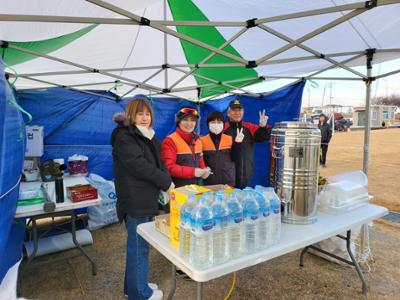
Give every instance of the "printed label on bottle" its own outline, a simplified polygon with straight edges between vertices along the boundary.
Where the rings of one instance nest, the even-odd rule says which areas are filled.
[[[213,220],[211,219],[209,220],[207,220],[203,222],[202,227],[201,225],[202,230],[207,231],[212,229],[214,224]]]

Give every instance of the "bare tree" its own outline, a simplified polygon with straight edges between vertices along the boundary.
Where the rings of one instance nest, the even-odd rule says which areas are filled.
[[[391,105],[395,106],[400,107],[400,95],[394,94],[393,94],[389,96],[388,97],[384,96],[377,97],[372,99],[372,103],[378,105]]]

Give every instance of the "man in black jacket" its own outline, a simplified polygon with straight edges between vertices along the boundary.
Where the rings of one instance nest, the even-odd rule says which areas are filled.
[[[242,121],[244,113],[244,107],[238,99],[235,99],[230,102],[227,113],[229,120],[225,125],[224,133],[233,137],[233,143],[242,143],[240,155],[233,158],[235,162],[236,176],[236,187],[242,189],[249,185],[253,176],[254,164],[254,143],[263,142],[269,140],[271,132],[271,126],[267,125],[268,118],[265,114],[265,110],[259,113],[259,125],[254,124]]]
[[[325,168],[326,166],[326,157],[328,149],[328,145],[331,139],[332,135],[332,131],[330,126],[327,122],[327,118],[325,114],[320,114],[318,128],[320,129],[321,133],[321,150],[320,161],[320,165]]]

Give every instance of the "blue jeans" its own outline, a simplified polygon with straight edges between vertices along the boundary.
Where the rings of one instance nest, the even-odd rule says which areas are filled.
[[[139,224],[151,221],[151,217],[131,217],[127,215],[125,221],[125,225],[127,232],[126,257],[126,263],[124,285],[124,292],[128,297],[129,300],[142,300],[150,298],[153,293],[152,289],[148,286],[148,265],[149,245],[136,231]]]

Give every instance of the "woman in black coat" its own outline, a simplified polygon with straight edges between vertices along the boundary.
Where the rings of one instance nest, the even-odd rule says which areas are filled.
[[[128,103],[124,113],[116,114],[113,119],[119,124],[113,131],[111,139],[114,168],[115,182],[117,197],[117,211],[120,222],[125,221],[127,233],[126,262],[124,292],[128,299],[162,299],[162,291],[158,290],[156,284],[148,284],[147,280],[148,272],[148,260],[149,246],[146,241],[136,233],[137,226],[142,223],[150,221],[158,212],[158,200],[161,191],[168,191],[173,186],[170,175],[161,158],[160,151],[160,143],[155,137],[152,127],[154,118],[152,109],[148,102],[142,98]]]
[[[331,126],[327,123],[327,119],[326,115],[322,114],[321,114],[319,118],[319,122],[318,127],[320,129],[321,133],[321,148],[320,163],[322,167],[326,167],[326,158],[328,149],[328,145],[331,139],[332,135],[332,131]]]

